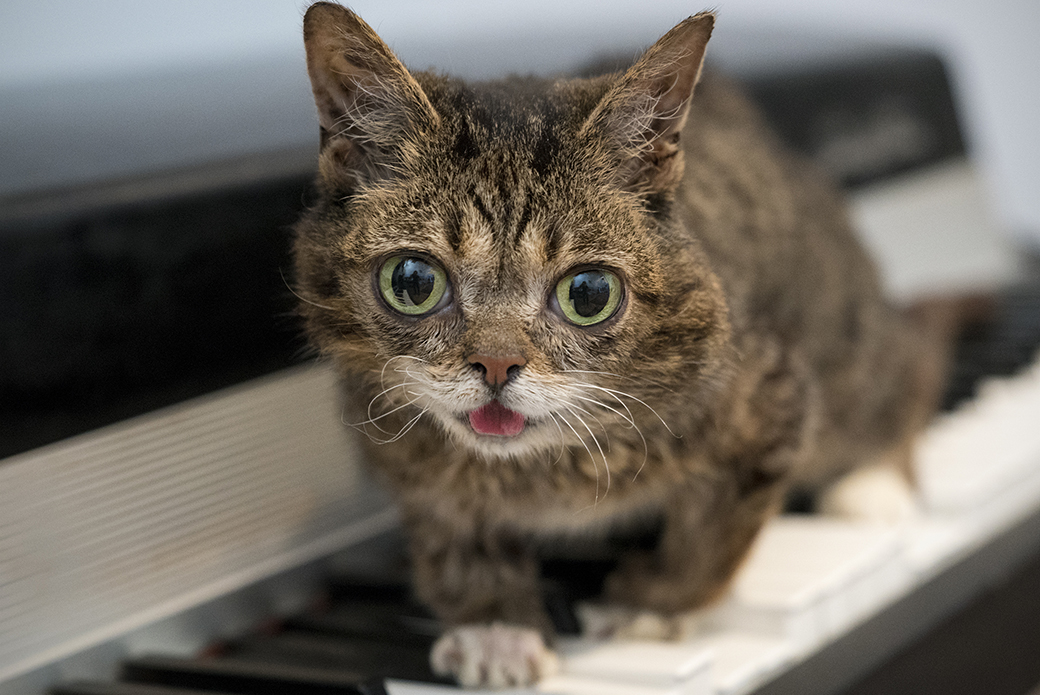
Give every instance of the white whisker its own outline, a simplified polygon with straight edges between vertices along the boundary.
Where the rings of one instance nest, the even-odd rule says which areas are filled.
[[[349,423],[341,420],[344,425],[354,428],[358,428],[368,424],[374,424],[379,420],[389,416],[415,403],[419,398],[414,396],[411,400],[377,416],[371,417],[372,404],[370,403],[368,412],[370,416],[369,419],[361,421],[357,423]],[[386,389],[383,393],[392,389],[398,387],[391,387],[391,389]],[[401,384],[400,386],[404,386],[407,384]],[[414,395],[410,393],[409,395]]]
[[[554,414],[550,413],[548,415],[558,429],[560,436],[560,444],[559,453],[556,459],[552,465],[555,466],[562,458],[566,450],[565,436]]]
[[[373,441],[380,444],[387,444],[395,442],[399,440],[408,433],[428,410],[428,408],[424,408],[404,425],[398,433],[388,439],[382,440],[373,438]]]
[[[573,433],[588,453],[593,464],[596,475],[596,489],[593,507],[597,505],[600,498],[599,493],[599,471],[594,454],[582,438],[570,423],[560,412],[558,415],[563,422]]]
[[[291,294],[301,301],[312,306],[329,311],[336,311],[335,308],[323,305],[313,301],[305,297],[296,291],[289,283],[285,277],[284,272],[280,267],[279,272],[284,284]]]
[[[604,496],[609,493],[611,482],[609,464],[602,447],[598,439],[589,426],[581,416],[577,414],[572,407],[565,405],[564,407],[573,415],[574,415],[587,431],[595,444],[603,461],[606,474],[606,489],[604,492]],[[598,499],[598,484],[597,486],[597,501]],[[597,469],[597,478],[598,476],[598,467]]]
[[[620,405],[627,411],[627,415],[624,413],[608,405],[590,397],[574,394],[574,397],[613,412],[621,419],[628,423],[629,428],[633,428],[638,429],[631,412],[624,403],[619,401]]]
[[[662,389],[669,392],[675,391],[659,380],[653,379],[649,379],[643,375],[637,376],[624,375],[612,372],[592,370],[560,369],[560,373],[579,374],[588,374],[600,376],[605,376],[624,381],[634,381],[644,385],[651,385]],[[692,365],[702,365],[707,363],[700,361],[688,363]]]
[[[577,398],[597,405],[613,412],[619,417],[629,423],[629,428],[634,429],[639,436],[642,442],[644,450],[644,458],[639,468],[633,476],[633,481],[637,478],[639,474],[643,469],[648,459],[649,453],[647,442],[639,427],[631,417],[627,417],[620,411],[606,404],[593,399],[578,395],[576,395]],[[624,403],[620,403],[624,407]]]
[[[399,388],[406,388],[413,385],[416,382],[403,382],[384,389],[373,397],[369,402],[367,409],[367,414],[369,419],[365,422],[375,424],[377,420],[381,419],[389,414],[397,411],[404,407],[413,403],[415,399],[407,403],[379,416],[373,417],[373,409],[377,400],[392,391]],[[377,425],[375,427],[385,434],[390,434]],[[392,404],[394,402],[388,397],[385,399]]]
[[[406,379],[399,383],[386,386],[387,373],[392,364],[400,360],[412,360],[421,364],[429,364],[425,360],[407,355],[400,355],[389,358],[385,361],[379,375],[380,391],[370,399],[367,408],[367,419],[357,423],[348,423],[343,420],[344,424],[364,432],[371,441],[382,444],[390,443],[398,440],[408,432],[428,410],[429,406],[424,407],[418,414],[408,420],[396,433],[381,426],[379,421],[414,405],[422,400],[424,394],[412,388],[423,385],[423,379],[406,366],[396,366],[392,368],[394,373],[406,375]],[[398,389],[403,389],[408,399],[405,403],[399,403],[389,394]],[[387,401],[391,408],[385,412],[374,414],[377,408],[377,403],[381,398]],[[367,425],[371,425],[380,433],[389,437],[380,438],[368,431]]]
[[[570,401],[562,401],[561,404],[577,416],[574,409],[594,419],[601,429],[603,430],[606,441],[608,452],[610,449],[609,431],[600,419],[590,410]],[[583,398],[580,396],[576,396],[585,401],[596,402],[591,399]]]
[[[669,426],[656,410],[644,401],[628,393],[619,390],[611,389],[593,384],[583,383],[580,386],[605,392],[610,395],[621,404],[624,405],[622,397],[628,398],[648,409],[661,423],[672,436],[680,439],[682,435],[677,435]]]

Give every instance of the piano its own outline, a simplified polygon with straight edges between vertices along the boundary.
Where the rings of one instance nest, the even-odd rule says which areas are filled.
[[[2,374],[0,461],[0,695],[175,695],[238,694],[449,695],[459,690],[431,675],[425,656],[440,626],[410,595],[397,517],[386,495],[360,472],[354,434],[342,424],[336,379],[326,366],[308,361],[290,317],[292,298],[278,269],[286,267],[287,227],[307,197],[312,153],[280,152],[208,168],[3,201],[0,216],[0,276],[7,278],[0,298],[8,355],[21,360]],[[908,254],[902,234],[931,234],[975,236],[974,271],[982,264],[993,297],[961,340],[944,410],[919,443],[922,514],[899,528],[861,525],[790,512],[768,524],[727,599],[706,613],[695,636],[679,642],[607,642],[579,636],[581,611],[610,559],[595,557],[546,557],[546,601],[561,633],[562,672],[522,695],[804,695],[918,692],[1024,694],[1040,682],[1040,287],[1036,272],[994,240],[974,170],[966,158],[942,64],[927,53],[896,51],[833,69],[746,78],[782,134],[841,178],[898,299],[921,292],[920,269],[898,267]],[[931,285],[975,281],[953,264]],[[127,352],[126,334],[140,344]]]

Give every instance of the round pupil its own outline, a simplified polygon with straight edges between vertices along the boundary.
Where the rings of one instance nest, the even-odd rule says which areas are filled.
[[[610,284],[607,278],[603,273],[595,271],[577,273],[572,280],[568,296],[577,314],[587,318],[595,316],[601,312],[608,305],[610,298]]]
[[[394,294],[401,303],[419,306],[429,298],[434,288],[435,282],[435,275],[430,265],[420,259],[410,258],[404,260],[394,268],[391,278],[391,287]]]

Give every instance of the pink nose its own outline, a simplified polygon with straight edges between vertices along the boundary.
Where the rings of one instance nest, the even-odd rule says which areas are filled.
[[[519,369],[526,364],[526,359],[518,355],[491,356],[478,354],[474,354],[467,357],[467,362],[483,369],[485,381],[491,386],[495,387],[505,383],[509,378],[509,370],[515,367]]]

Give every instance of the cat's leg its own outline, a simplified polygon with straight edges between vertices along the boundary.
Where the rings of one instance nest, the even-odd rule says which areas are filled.
[[[690,456],[704,456],[708,463],[702,467],[691,465],[690,479],[676,485],[664,505],[664,525],[656,550],[627,558],[605,584],[607,600],[681,620],[683,614],[721,599],[763,524],[781,508],[793,471],[807,456],[815,430],[816,393],[801,360],[767,341],[744,345],[742,366]],[[682,623],[672,624],[672,632],[683,631]]]
[[[446,630],[431,651],[431,665],[437,674],[454,676],[462,686],[498,688],[529,685],[557,671],[558,659],[548,645],[552,635],[551,623],[544,609],[539,589],[537,561],[522,539],[504,529],[483,527],[479,522],[454,516],[450,519],[436,519],[429,515],[411,514],[408,523],[411,533],[411,550],[416,591],[446,625]]]
[[[696,624],[688,612],[712,603],[724,595],[732,578],[762,526],[780,508],[786,488],[783,478],[764,480],[753,489],[742,490],[738,485],[721,482],[687,487],[673,497],[668,506],[659,546],[652,552],[635,554],[626,558],[617,571],[608,578],[605,592],[608,602],[635,608],[631,622],[618,629],[626,637],[680,638]],[[654,622],[656,613],[664,620],[659,625]]]
[[[817,510],[825,514],[853,520],[895,524],[913,519],[920,511],[916,488],[913,460],[916,441],[935,412],[945,381],[953,336],[961,320],[958,315],[980,310],[973,302],[938,302],[929,305],[924,302],[915,309],[917,323],[909,324],[898,317],[889,316],[887,322],[877,328],[878,347],[865,353],[865,362],[854,367],[853,376],[857,383],[870,384],[872,391],[845,388],[836,392],[832,389],[831,400],[839,404],[838,409],[848,409],[847,399],[859,399],[871,403],[872,407],[850,410],[858,415],[851,430],[837,446],[845,450],[853,449],[856,439],[870,441],[879,435],[892,444],[887,451],[865,454],[857,467],[824,485],[817,496]],[[864,391],[872,396],[868,399],[861,398]],[[817,460],[826,461],[829,456],[820,456]]]
[[[919,502],[914,487],[911,462],[912,458],[911,446],[907,445],[886,454],[867,464],[854,469],[825,487],[818,497],[817,508],[820,513],[850,520],[892,525],[896,525],[914,519],[920,512]]]

